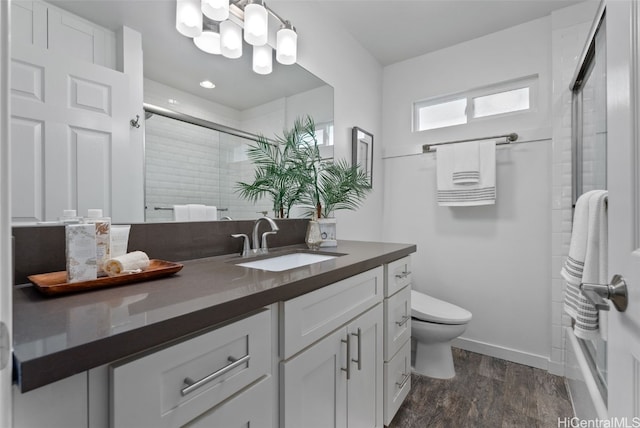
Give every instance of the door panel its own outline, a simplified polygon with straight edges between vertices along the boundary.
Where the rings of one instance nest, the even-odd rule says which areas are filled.
[[[12,376],[11,350],[12,338],[12,279],[11,240],[12,232],[11,228],[10,197],[11,193],[10,184],[11,159],[9,158],[10,148],[10,78],[10,34],[9,29],[11,2],[7,1],[0,1],[0,426],[9,428],[12,424],[12,392],[11,388]]]
[[[609,340],[608,357],[609,387],[608,408],[610,417],[640,417],[640,168],[638,116],[640,112],[640,82],[639,47],[640,10],[637,1],[607,1],[606,17],[607,21],[607,118],[609,133],[607,176],[609,192],[609,275],[620,274],[626,279],[629,297],[628,309],[624,312],[618,312],[610,305],[608,336]]]
[[[14,221],[55,221],[65,209],[76,209],[81,216],[90,208],[102,208],[106,216],[111,216],[114,222],[132,221],[143,208],[143,181],[129,171],[141,171],[144,163],[139,151],[130,145],[127,108],[128,75],[104,67],[62,56],[46,49],[16,43],[12,63],[12,118],[13,126],[21,137],[12,139],[12,145],[17,154],[12,160],[16,170],[26,167],[30,180],[13,180],[14,194],[41,202],[43,207],[34,202],[15,205],[12,216]],[[44,133],[27,133],[26,123],[40,123]],[[43,136],[42,149],[19,147],[24,144],[32,146],[38,142],[37,135]],[[37,164],[42,164],[43,177],[39,178],[35,171]],[[140,201],[138,207],[130,201]]]

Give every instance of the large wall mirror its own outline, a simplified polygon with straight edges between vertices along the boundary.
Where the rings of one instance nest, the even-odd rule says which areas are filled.
[[[285,66],[274,60],[272,74],[260,76],[252,71],[250,46],[245,43],[242,58],[230,59],[200,51],[190,39],[179,34],[175,27],[176,0],[135,1],[113,0],[51,0],[20,3],[12,12],[13,28],[12,38],[21,43],[23,39],[36,48],[37,38],[44,34],[41,45],[46,51],[60,56],[60,65],[72,57],[114,70],[119,68],[121,42],[120,31],[124,26],[141,35],[144,77],[144,104],[159,108],[155,112],[148,108],[145,117],[139,118],[147,152],[141,162],[135,162],[136,174],[144,174],[145,196],[117,195],[128,204],[144,207],[144,221],[169,221],[173,219],[171,207],[177,204],[217,205],[220,209],[218,218],[248,219],[257,217],[266,211],[272,215],[270,202],[254,206],[240,200],[233,191],[235,181],[250,181],[253,171],[245,156],[247,146],[258,133],[272,139],[291,126],[297,116],[311,115],[324,132],[333,129],[333,88],[297,64]],[[26,215],[14,215],[14,221],[25,222],[56,219],[63,209],[77,207],[81,216],[88,206],[104,208],[117,221],[130,221],[127,213],[120,215],[109,204],[109,193],[116,196],[118,187],[108,188],[88,203],[80,204],[79,185],[72,185],[64,202],[43,209],[50,198],[43,189],[23,210]],[[40,156],[37,150],[19,155],[28,161],[27,171],[35,178],[22,187],[28,190],[46,188],[50,182],[45,173],[45,166],[36,171]],[[181,191],[181,198],[171,198],[167,191],[181,169],[197,174],[192,179],[200,182],[200,187]],[[183,164],[163,172],[152,164],[159,154],[183,159]],[[91,130],[90,135],[74,125],[72,138],[96,142],[96,147],[105,134]],[[35,122],[23,122],[24,135],[32,139]],[[124,164],[123,170],[123,182],[133,176],[133,163]],[[209,153],[193,158],[196,139]],[[204,79],[213,82],[216,88],[206,89],[199,85]],[[164,111],[196,120],[179,120],[158,111]],[[161,197],[151,200],[150,189],[155,186]],[[325,157],[332,157],[332,147],[326,147]],[[122,158],[110,153],[113,162],[121,162]],[[105,32],[91,28],[92,23],[104,28]],[[79,85],[92,80],[83,76]],[[128,125],[130,117],[118,117]],[[19,172],[22,165],[15,164],[12,169]],[[94,61],[98,53],[105,60]],[[238,132],[218,131],[216,127]],[[106,163],[96,168],[109,169]],[[25,192],[13,190],[15,195]]]

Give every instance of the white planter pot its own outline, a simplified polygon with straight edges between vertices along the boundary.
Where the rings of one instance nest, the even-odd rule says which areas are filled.
[[[321,247],[333,247],[337,246],[336,231],[336,223],[337,223],[335,218],[322,218],[317,220],[319,224],[320,228],[320,232],[322,239]]]

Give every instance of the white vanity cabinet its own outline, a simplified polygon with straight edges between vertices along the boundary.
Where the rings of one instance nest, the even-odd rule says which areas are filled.
[[[283,428],[382,427],[383,406],[383,310],[382,306],[383,268],[379,267],[282,303],[281,310],[281,346],[284,359],[281,363],[280,373],[281,381],[280,386],[281,406],[280,423]]]
[[[268,309],[259,313],[239,320],[169,347],[138,358],[118,362],[110,366],[110,419],[112,428],[124,428],[202,426],[252,426],[268,427],[272,426],[274,406],[271,372],[271,314]]]
[[[411,258],[408,256],[385,265],[384,311],[384,424],[388,426],[411,389]]]

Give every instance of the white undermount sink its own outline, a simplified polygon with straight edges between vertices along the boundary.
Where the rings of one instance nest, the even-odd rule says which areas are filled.
[[[337,257],[333,255],[310,253],[304,253],[293,253],[249,262],[239,263],[235,265],[239,266],[269,271],[277,272],[317,263],[333,259]]]

